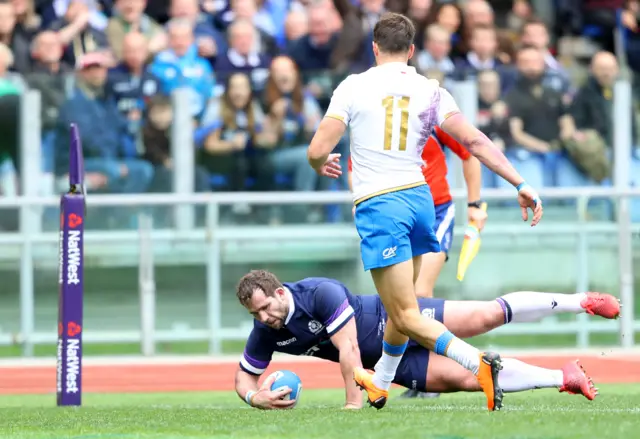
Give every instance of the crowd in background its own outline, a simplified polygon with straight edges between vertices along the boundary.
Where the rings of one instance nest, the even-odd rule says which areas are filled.
[[[417,24],[416,53],[411,62],[422,75],[438,79],[445,88],[454,88],[457,81],[473,79],[479,84],[477,125],[501,147],[533,187],[609,184],[611,180],[612,123],[612,85],[619,72],[618,60],[623,55],[631,69],[640,69],[640,47],[636,43],[640,11],[639,1],[469,0],[464,1],[400,0],[4,0],[0,2],[0,183],[4,196],[21,193],[14,180],[19,166],[18,140],[2,134],[4,125],[16,122],[7,116],[25,89],[38,89],[42,96],[42,154],[44,191],[60,192],[54,181],[65,178],[68,165],[69,123],[77,123],[82,136],[88,192],[113,193],[171,192],[173,173],[170,132],[173,115],[171,93],[179,87],[187,87],[196,150],[195,191],[345,190],[347,184],[318,178],[306,161],[306,148],[337,84],[349,74],[362,72],[374,64],[371,46],[373,26],[384,11],[403,12]],[[283,213],[270,209],[265,212],[268,221],[326,221],[325,212],[307,208]],[[592,51],[587,54],[558,49],[562,40],[586,41]],[[535,6],[545,2],[554,10],[552,23],[538,15]],[[504,182],[487,172],[482,183],[486,187],[501,187]],[[636,163],[640,182],[640,152],[633,147],[630,163]],[[621,30],[625,43],[621,50],[613,38],[614,30]],[[349,149],[346,137],[337,148],[346,161]],[[634,146],[637,133],[634,110],[632,117]]]

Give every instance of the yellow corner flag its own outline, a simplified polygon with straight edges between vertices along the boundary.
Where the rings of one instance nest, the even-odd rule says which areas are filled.
[[[480,232],[474,222],[467,226],[458,262],[457,277],[458,281],[462,281],[465,275],[467,269],[479,251],[481,243]],[[482,210],[486,211],[487,207],[487,203],[482,203],[481,208]]]

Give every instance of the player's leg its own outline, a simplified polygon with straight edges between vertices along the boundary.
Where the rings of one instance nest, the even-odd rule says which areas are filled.
[[[508,294],[491,301],[445,301],[444,305],[443,322],[446,327],[457,336],[463,338],[471,337],[483,334],[505,324],[513,322],[535,322],[551,315],[563,313],[571,313],[578,314],[584,312],[610,319],[617,318],[620,312],[620,305],[617,299],[612,295],[600,293],[582,293],[574,294],[546,293],[522,291]],[[431,302],[437,303],[437,299],[421,301],[421,309],[432,307]]]
[[[422,256],[422,262],[420,271],[415,283],[415,287],[416,295],[420,298],[429,298],[433,297],[436,282],[448,258],[448,253],[451,245],[453,234],[455,214],[455,206],[451,201],[440,205],[435,205],[436,222],[434,229],[440,245],[441,251],[437,253],[427,253]],[[409,389],[401,395],[402,398],[435,397],[440,395],[436,393],[426,393],[413,389]]]
[[[420,273],[415,283],[416,296],[427,298],[433,297],[435,285],[440,273],[448,258],[448,253],[452,242],[454,226],[455,206],[451,201],[446,203],[435,206],[435,222],[434,226],[435,234],[440,246],[440,252],[428,253],[423,255]]]
[[[417,298],[428,298],[433,296],[433,289],[438,276],[446,260],[446,253],[442,252],[436,253],[428,253],[414,258],[414,276],[416,279],[414,283]],[[400,396],[403,398],[431,397],[439,396],[436,394],[426,394],[416,389],[410,388]]]
[[[361,239],[361,255],[365,270],[370,270],[380,298],[384,296],[384,288],[395,288],[399,294],[411,298],[417,311],[417,302],[414,292],[414,264],[408,234],[411,229],[413,219],[407,209],[396,197],[395,193],[378,196],[358,204],[355,211],[355,224]],[[408,343],[408,337],[397,329],[393,320],[389,318],[386,323],[383,341],[383,352],[372,373],[361,368],[356,368],[354,375],[355,383],[366,391],[370,404],[379,409],[384,406],[388,397],[388,390]],[[376,282],[376,273],[386,272],[391,266],[399,266],[398,278],[390,287]]]
[[[513,358],[502,358],[503,368],[498,378],[501,388],[507,393],[546,388],[557,388],[562,392],[567,392],[573,394],[581,394],[591,400],[598,394],[591,379],[576,361],[569,362],[560,370],[549,369],[535,366]],[[428,364],[426,376],[426,390],[432,392],[446,393],[463,391],[470,392],[482,391],[474,375],[456,363],[445,357],[429,354],[428,359]],[[410,350],[405,361],[419,365],[425,361]],[[421,374],[417,373],[412,379],[419,379]]]
[[[489,410],[501,408],[502,392],[497,385],[497,375],[500,368],[500,357],[496,354],[485,354],[454,336],[441,322],[431,319],[424,319],[420,314],[414,291],[413,263],[408,259],[427,253],[439,251],[439,244],[431,227],[434,220],[432,200],[427,186],[376,197],[358,206],[356,210],[356,225],[361,238],[361,250],[365,270],[370,269],[377,290],[392,324],[385,329],[384,351],[374,374],[370,375],[361,369],[356,369],[354,378],[357,384],[366,390],[371,404],[378,408],[383,407],[388,396],[388,390],[407,343],[398,344],[409,337],[439,354],[452,358],[475,374],[487,396]]]
[[[502,392],[498,385],[497,376],[500,369],[500,355],[490,352],[482,353],[472,346],[458,338],[444,326],[437,326],[443,319],[437,320],[425,318],[418,321],[419,328],[408,334],[411,339],[432,350],[437,354],[446,356],[453,359],[467,369],[474,373],[487,397],[489,410],[500,409],[502,404]],[[411,244],[414,255],[432,253],[434,248],[440,249],[439,240],[433,228],[429,228],[429,214],[428,207],[433,206],[430,193],[426,196],[422,193],[419,199],[413,200],[416,207],[423,203],[422,216],[417,223],[418,227],[414,228],[411,233]],[[445,330],[437,338],[433,349],[427,344],[430,340],[421,336],[421,333],[427,334],[423,325],[427,325],[433,332],[436,328]]]

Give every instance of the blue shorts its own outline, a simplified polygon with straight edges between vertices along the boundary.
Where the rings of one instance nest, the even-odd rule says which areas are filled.
[[[427,391],[426,386],[426,380],[430,351],[423,347],[411,339],[408,346],[399,365],[393,382],[406,388],[424,392]],[[444,299],[423,298],[419,298],[418,301],[422,315],[432,318],[442,323],[444,318]]]
[[[379,195],[363,201],[356,205],[355,218],[355,225],[361,240],[361,256],[365,271],[394,265],[411,259],[422,254],[440,252],[440,246],[434,230],[435,220],[435,211],[432,197],[429,187],[425,184],[415,187]]]
[[[455,206],[453,202],[449,201],[435,206],[435,211],[436,219],[434,229],[440,245],[440,251],[446,253],[448,259],[448,253],[452,244],[455,219]]]

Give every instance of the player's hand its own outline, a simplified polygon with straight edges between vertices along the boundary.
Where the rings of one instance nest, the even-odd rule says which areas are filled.
[[[482,209],[474,207],[468,207],[468,220],[470,224],[473,223],[475,224],[479,231],[482,231],[485,225],[488,216],[487,212]]]
[[[331,153],[328,157],[324,164],[319,168],[315,170],[319,175],[328,177],[336,179],[340,177],[342,173],[340,161],[341,154],[337,153]]]
[[[263,382],[260,388],[251,399],[252,405],[253,407],[265,410],[284,409],[291,408],[296,401],[294,400],[282,400],[283,397],[291,393],[293,389],[286,388],[275,391],[270,390],[272,385],[275,380],[275,375],[271,375]]]
[[[533,213],[533,218],[531,224],[532,227],[538,224],[543,215],[542,201],[536,191],[528,185],[525,184],[518,192],[518,202],[521,208],[522,214],[522,218],[525,222],[529,219],[528,209],[531,209]]]

